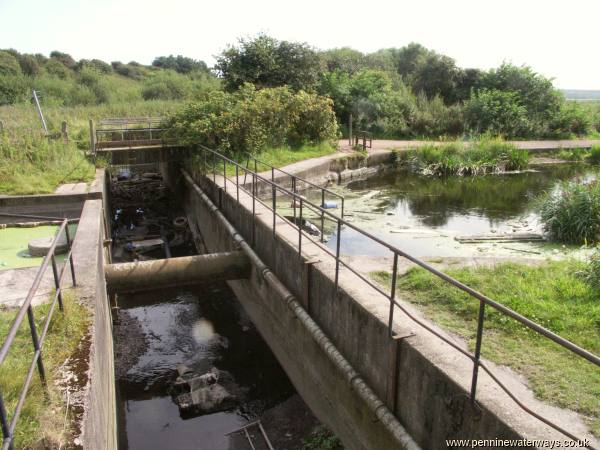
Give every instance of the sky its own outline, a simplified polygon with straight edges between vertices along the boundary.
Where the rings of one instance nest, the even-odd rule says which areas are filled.
[[[553,79],[556,87],[566,89],[600,89],[600,70],[598,21],[600,14],[600,0],[493,0],[421,0],[369,1],[307,0],[290,2],[283,0],[212,1],[159,0],[0,0],[0,48],[14,48],[20,52],[49,54],[53,49],[69,53],[76,59],[84,58],[150,64],[156,56],[178,54],[202,60],[211,66],[215,56],[242,37],[251,37],[262,32],[279,39],[306,42],[319,49],[348,46],[364,52],[371,52],[382,48],[399,47],[414,41],[454,58],[459,66],[486,69],[498,66],[504,61],[531,66],[535,71]]]

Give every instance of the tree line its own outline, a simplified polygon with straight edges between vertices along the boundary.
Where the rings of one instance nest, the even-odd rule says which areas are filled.
[[[27,101],[31,88],[40,89],[48,101],[68,106],[132,100],[177,100],[206,101],[216,90],[234,94],[249,84],[258,90],[285,87],[294,93],[303,92],[331,99],[335,116],[343,131],[351,115],[356,128],[367,129],[382,138],[450,138],[486,134],[515,138],[553,138],[583,135],[600,130],[600,115],[597,111],[566,100],[548,78],[534,72],[531,68],[504,63],[500,67],[486,71],[459,67],[454,59],[414,43],[398,48],[389,48],[366,54],[350,48],[339,48],[320,51],[305,43],[284,41],[263,34],[247,39],[241,39],[216,56],[216,65],[210,69],[205,62],[182,56],[159,56],[148,66],[137,63],[105,62],[96,59],[76,61],[67,53],[53,52],[49,56],[21,54],[13,50],[0,50],[0,105]]]

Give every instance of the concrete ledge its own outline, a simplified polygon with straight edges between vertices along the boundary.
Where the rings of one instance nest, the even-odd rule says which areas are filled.
[[[304,307],[380,398],[384,399],[419,445],[431,449],[446,448],[446,439],[551,439],[564,440],[564,436],[523,411],[485,374],[481,372],[478,393],[478,407],[472,407],[468,394],[472,362],[401,314],[396,312],[394,327],[399,336],[415,335],[397,343],[389,338],[386,324],[389,307],[384,299],[346,270],[340,271],[340,288],[335,290],[333,259],[325,254],[319,245],[310,244],[304,239],[302,264],[300,265],[296,246],[298,235],[289,223],[280,219],[276,219],[277,233],[273,240],[272,213],[261,206],[257,208],[256,221],[252,217],[251,200],[241,191],[239,205],[232,190],[227,193],[204,177],[197,175],[196,179],[242,236],[249,240],[255,235],[254,250],[291,291],[305,302]],[[296,370],[322,373],[310,364],[313,353],[304,353],[304,347],[274,349],[295,383],[319,418],[332,427],[346,444],[350,435],[348,418],[334,417],[333,408],[327,409],[325,402],[339,403],[340,392],[334,388],[336,399],[330,398],[327,390],[318,393],[324,400],[311,399],[311,390],[317,389],[308,383],[306,376],[290,373]],[[552,407],[537,400],[521,379],[509,370],[486,362],[495,372],[527,405],[584,438],[591,437],[586,426],[575,413]],[[286,332],[294,328],[281,316],[264,311],[266,299],[255,305],[247,305],[243,299],[249,286],[231,284],[242,302],[257,323],[270,344],[286,346]],[[190,215],[198,214],[203,220],[190,219],[190,223],[201,231],[209,245],[231,245],[207,212],[200,208],[187,192],[186,207]],[[398,381],[395,398],[390,395],[394,376]],[[390,448],[364,444],[352,448]],[[460,340],[428,323],[454,341]],[[405,304],[412,314],[422,318],[419,312]],[[306,367],[294,366],[294,360],[299,358]],[[282,327],[264,332],[261,327]],[[392,356],[398,346],[396,359]]]
[[[93,450],[100,449],[117,450],[116,403],[111,314],[106,292],[104,274],[104,222],[102,200],[87,200],[84,205],[73,247],[73,257],[76,269],[78,300],[89,307],[91,314],[91,324],[89,334],[90,344],[89,357],[88,380],[84,393],[84,410],[80,440],[83,448]]]

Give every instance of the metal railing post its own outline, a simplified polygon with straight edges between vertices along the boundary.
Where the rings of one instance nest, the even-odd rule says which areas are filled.
[[[54,252],[53,252],[51,257],[52,269],[54,277],[56,292],[57,290],[58,301],[59,305],[59,309],[64,312],[64,309],[62,295],[58,273]]]
[[[321,234],[320,241],[324,243],[324,217],[325,197],[325,192],[322,188],[321,191],[321,219],[320,217],[321,223]]]
[[[389,336],[393,338],[393,320],[395,303],[396,285],[397,274],[398,258],[398,254],[394,252],[394,257],[393,264],[391,284],[390,302],[390,306],[388,326]]]
[[[204,163],[203,166],[203,175],[206,176],[208,171],[207,170],[207,159],[206,150],[204,149],[202,149],[203,155],[203,159]]]
[[[69,254],[69,261],[72,279],[72,283],[73,287],[77,286],[75,273],[73,257],[72,250],[72,242],[70,236],[68,225],[68,222],[65,228],[65,232]]]
[[[33,344],[35,352],[39,352],[39,356],[37,361],[38,371],[42,385],[46,388],[46,379],[45,370],[42,359],[42,355],[39,343],[39,340],[36,328],[33,312],[32,306],[29,304],[27,311],[29,325]]]
[[[298,247],[298,251],[299,257],[301,260],[302,250],[302,229],[303,203],[303,199],[304,198],[300,197],[299,215],[298,224],[299,236]]]
[[[256,173],[253,173],[252,192],[252,214],[253,218],[252,223],[252,244],[253,248],[255,246],[256,234],[256,193],[257,189],[256,184]]]
[[[9,439],[10,441],[9,450],[14,450],[14,447],[8,421],[6,409],[4,403],[3,397],[0,391],[0,424],[2,431],[3,441]]]
[[[296,197],[295,195],[292,197],[293,207],[293,212],[294,222],[296,219]],[[292,177],[292,190],[293,194],[297,194],[296,193],[296,178],[294,177]]]
[[[345,208],[344,199],[345,201],[344,197],[341,197],[341,216],[343,219],[344,215],[344,206]]]
[[[485,302],[482,300],[480,300],[480,304],[478,317],[478,321],[476,343],[475,351],[474,356],[474,363],[472,379],[471,390],[471,401],[474,405],[475,401],[476,390],[478,378],[478,373],[480,362],[482,340],[484,320],[485,316]]]
[[[342,225],[340,220],[338,220],[337,223],[337,235],[336,250],[336,254],[335,283],[335,287],[336,293],[338,289],[339,273],[340,254],[341,234],[341,225]]]
[[[212,166],[213,182],[214,183],[216,184],[216,156],[214,152],[213,155],[213,162]]]
[[[227,179],[226,174],[226,160],[227,159],[223,158],[223,176],[224,180],[223,181],[224,187],[224,191],[227,192],[226,183]]]
[[[272,184],[272,201],[273,219],[272,223],[273,237],[275,237],[276,229],[276,191],[275,186],[276,185]]]
[[[237,163],[235,166],[236,185],[236,196],[237,202],[239,205],[239,169]]]

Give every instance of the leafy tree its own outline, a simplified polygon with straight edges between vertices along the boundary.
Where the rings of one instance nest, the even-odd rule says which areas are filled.
[[[484,73],[480,69],[468,68],[466,69],[459,69],[456,78],[456,85],[453,97],[454,102],[460,102],[468,100],[471,96],[471,92],[477,85]]]
[[[0,53],[0,75],[21,75],[21,68],[18,61],[17,57],[13,54],[7,51],[2,50]]]
[[[426,57],[430,55],[431,51],[419,44],[414,42],[397,50],[395,49],[391,50],[394,54],[397,72],[408,82],[410,82]]]
[[[40,65],[35,57],[31,55],[24,54],[19,56],[19,63],[21,70],[25,75],[34,76],[38,75],[40,71]]]
[[[287,85],[296,90],[314,90],[318,81],[320,70],[320,62],[318,54],[306,44],[280,41],[265,35],[261,35],[251,40],[240,39],[238,47],[229,47],[217,57],[216,69],[224,79],[226,89],[234,90],[246,83],[251,83],[260,88],[282,86]]]
[[[554,117],[560,109],[563,99],[561,95],[553,86],[551,80],[536,73],[526,66],[518,67],[504,62],[498,69],[493,69],[483,75],[477,85],[477,89],[492,89],[516,93],[519,103],[525,107],[531,119],[546,123]]]
[[[170,55],[168,56],[160,56],[155,58],[152,64],[153,66],[165,69],[170,69],[182,74],[186,74],[195,71],[207,72],[208,68],[205,62],[180,55],[176,56]]]
[[[358,51],[348,47],[342,47],[344,48],[331,49],[320,53],[321,58],[328,73],[331,72],[337,71],[346,73],[351,75],[365,68],[366,68],[366,59],[364,54]]]
[[[429,99],[439,96],[443,98],[446,103],[451,103],[454,99],[455,95],[456,83],[459,73],[454,60],[449,57],[431,52],[424,57],[420,58],[414,70],[413,76],[412,87],[415,93],[423,92]]]

